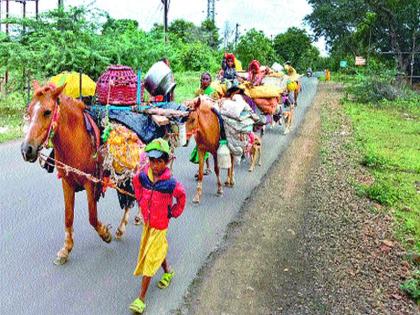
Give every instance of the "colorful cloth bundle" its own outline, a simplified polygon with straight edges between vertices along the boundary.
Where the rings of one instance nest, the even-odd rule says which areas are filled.
[[[106,144],[106,150],[104,160],[104,169],[110,171],[111,175],[110,176],[113,181],[118,184],[122,183],[131,178],[137,170],[138,168],[143,166],[147,163],[146,156],[144,153],[144,145],[135,133],[123,125],[112,123],[112,129]]]

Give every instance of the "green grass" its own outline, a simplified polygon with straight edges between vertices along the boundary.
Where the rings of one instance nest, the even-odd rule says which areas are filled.
[[[200,78],[201,72],[186,72],[184,73],[175,73],[175,80],[177,84],[175,91],[175,100],[178,102],[182,102],[186,100],[194,99],[194,93],[200,86]]]
[[[404,243],[407,239],[414,238],[414,249],[420,251],[420,105],[420,100],[418,96],[410,100],[391,102],[383,102],[378,106],[366,105],[350,102],[345,102],[346,113],[351,117],[356,139],[356,143],[362,154],[360,163],[369,169],[375,180],[373,184],[358,187],[364,194],[371,199],[389,208],[393,208],[400,224],[396,233]]]
[[[23,94],[14,93],[7,96],[0,96],[0,143],[20,138],[22,135],[22,120],[25,104],[25,98]]]

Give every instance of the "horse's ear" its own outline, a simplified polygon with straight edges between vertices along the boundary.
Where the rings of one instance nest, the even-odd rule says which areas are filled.
[[[194,109],[196,109],[200,106],[201,102],[201,96],[199,96],[194,103]]]
[[[52,93],[53,98],[58,98],[58,97],[62,92],[65,88],[67,83],[65,83],[61,86],[56,88]]]
[[[37,80],[34,80],[32,83],[32,84],[34,91],[38,90],[40,87],[40,86]]]

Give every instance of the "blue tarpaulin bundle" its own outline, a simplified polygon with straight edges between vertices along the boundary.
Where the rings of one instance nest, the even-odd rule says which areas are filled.
[[[166,126],[159,126],[153,121],[150,115],[132,111],[132,107],[112,106],[107,107],[105,106],[93,106],[89,108],[88,112],[94,119],[98,126],[101,126],[101,120],[108,115],[110,121],[113,121],[122,124],[136,133],[144,144],[146,144],[157,138],[165,136],[165,130]],[[167,103],[162,103],[156,104],[159,108],[176,110],[185,112],[188,110],[184,105],[171,102]],[[174,122],[181,123],[186,118],[171,118]],[[139,106],[139,110],[145,107]]]

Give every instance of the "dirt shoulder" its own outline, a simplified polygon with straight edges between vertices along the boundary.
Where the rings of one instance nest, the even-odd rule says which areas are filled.
[[[318,93],[313,105],[308,111],[301,127],[294,131],[296,136],[281,159],[274,164],[262,185],[257,189],[244,207],[236,221],[230,225],[225,241],[225,246],[211,256],[190,288],[180,313],[203,314],[416,314],[419,309],[398,290],[400,281],[408,272],[408,266],[403,262],[404,250],[392,239],[391,218],[385,214],[372,211],[372,204],[356,195],[349,181],[365,176],[355,165],[349,146],[351,139],[351,127],[339,105],[341,96],[340,87],[332,84],[320,84]]]

